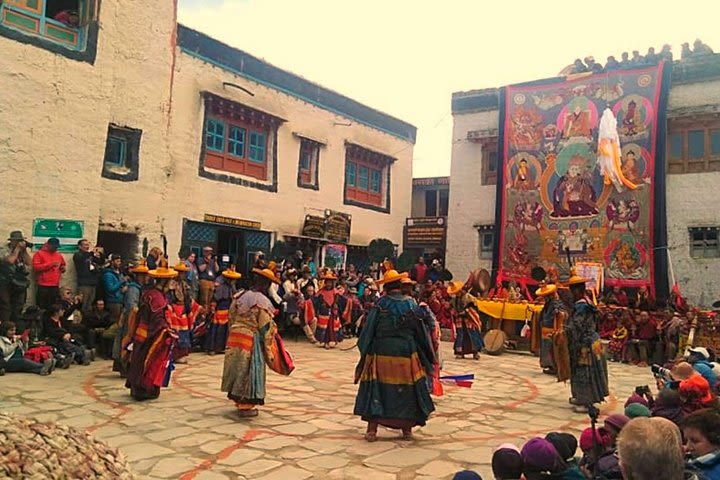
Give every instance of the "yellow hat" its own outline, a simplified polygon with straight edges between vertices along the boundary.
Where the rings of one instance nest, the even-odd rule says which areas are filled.
[[[535,295],[538,296],[548,296],[554,294],[557,290],[557,286],[554,284],[542,284],[540,288],[535,291]]]
[[[229,268],[222,272],[222,275],[227,278],[234,280],[240,279],[242,275],[236,271],[234,266]]]
[[[458,280],[451,282],[451,283],[447,288],[447,292],[450,296],[454,296],[460,293],[464,286],[464,283],[461,281],[457,281]]]
[[[336,275],[330,270],[327,270],[325,273],[320,276],[320,279],[323,280],[336,280],[338,279]]]
[[[408,277],[406,277],[401,280],[401,283],[406,284],[415,285],[417,282]]]
[[[589,280],[579,276],[574,266],[570,270],[570,277],[567,282],[567,286],[580,284],[587,283]]]
[[[273,271],[267,268],[263,269],[254,268],[253,267],[252,272],[256,274],[264,277],[268,279],[277,284],[281,283],[280,282]]]
[[[153,278],[164,279],[168,279],[177,277],[177,271],[172,268],[169,268],[166,260],[163,257],[158,264],[157,268],[148,272],[149,276]]]
[[[403,280],[409,276],[407,272],[400,273],[395,270],[387,270],[384,274],[382,279],[378,280],[376,283],[380,285],[397,282]]]
[[[173,267],[174,269],[175,270],[179,272],[185,272],[189,271],[189,269],[185,264],[185,263],[181,261]]]
[[[146,265],[144,260],[142,260],[137,265],[129,269],[130,273],[141,274],[148,274],[149,270],[147,266]]]

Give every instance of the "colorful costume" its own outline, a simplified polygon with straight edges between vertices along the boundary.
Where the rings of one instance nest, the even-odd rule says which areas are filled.
[[[205,344],[205,349],[210,353],[221,353],[225,351],[228,332],[229,308],[231,304],[233,296],[236,292],[234,281],[241,276],[232,269],[232,275],[228,269],[217,280],[214,293],[214,299],[216,303],[215,311],[206,335]]]
[[[554,292],[553,288],[553,292],[548,294],[545,303],[541,312],[541,333],[540,356],[540,367],[549,372],[557,372],[557,367],[553,353],[553,342],[552,338],[555,333],[563,330],[564,325],[567,314],[564,309],[564,304]],[[545,293],[542,288],[535,293]],[[550,286],[544,286],[547,290]]]
[[[172,332],[167,317],[169,312],[168,305],[165,295],[159,289],[150,289],[144,295],[136,316],[137,326],[133,337],[127,375],[126,387],[130,388],[132,397],[138,400],[157,398],[163,385],[168,368],[171,351],[176,338]]]
[[[342,325],[351,322],[351,311],[352,305],[345,297],[341,295],[334,289],[323,289],[312,298],[314,311],[317,317],[317,325],[315,333],[315,337],[319,343],[325,346],[343,341]]]
[[[423,322],[424,326],[429,338],[429,344],[433,347],[434,357],[433,372],[432,377],[428,376],[428,383],[432,394],[436,396],[443,396],[443,390],[442,385],[439,379],[442,363],[440,349],[441,331],[440,326],[431,310],[425,302],[420,302],[418,309],[418,316]]]
[[[399,294],[390,294],[381,298],[367,316],[367,321],[358,341],[361,359],[356,370],[356,382],[360,383],[353,412],[367,422],[373,422],[392,428],[409,429],[417,425],[424,425],[434,407],[429,391],[427,377],[433,375],[434,353],[422,321],[417,315],[417,305],[414,300]]]
[[[463,356],[467,354],[472,354],[475,359],[479,358],[479,353],[484,347],[484,342],[481,334],[482,328],[482,324],[479,311],[476,304],[477,299],[470,294],[462,291],[463,283],[456,281],[451,284],[448,288],[448,292],[452,297],[451,302],[455,332],[454,350],[455,356]]]
[[[608,373],[606,360],[597,330],[598,311],[595,306],[583,298],[576,302],[571,316],[565,326],[569,352],[571,373],[570,377],[572,396],[576,405],[587,405],[602,402],[609,395],[608,382]]]

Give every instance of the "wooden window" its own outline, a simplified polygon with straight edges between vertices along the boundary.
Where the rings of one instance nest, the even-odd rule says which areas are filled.
[[[709,116],[698,116],[674,119],[668,122],[667,150],[668,170],[669,174],[698,173],[720,171],[720,118],[715,115]]]
[[[425,216],[429,217],[433,217],[437,216],[437,190],[427,190],[425,193]]]
[[[239,119],[212,115],[207,117],[204,134],[205,142],[205,166],[211,168],[248,176],[262,180],[267,180],[267,143],[268,135],[267,131],[262,131],[256,126],[244,123]]]
[[[298,186],[304,188],[309,188],[318,189],[318,175],[319,153],[321,144],[315,141],[305,138],[300,138],[299,160],[298,173]]]
[[[478,254],[480,259],[493,259],[494,241],[494,226],[490,225],[483,225],[481,226],[477,226],[478,230],[479,238],[479,243]]]
[[[381,191],[382,171],[374,169],[371,172],[371,178],[370,191],[374,193],[380,193]]]
[[[495,185],[497,182],[498,156],[498,144],[497,137],[492,137],[483,140],[481,143],[482,147],[481,162],[482,163],[481,170],[481,185]]]
[[[719,239],[720,227],[689,227],[690,243],[690,255],[694,258],[716,258],[720,257],[720,244]]]
[[[360,206],[365,206],[387,212],[389,211],[389,183],[390,169],[393,159],[388,156],[348,142],[346,146],[345,173],[345,203]]]
[[[357,167],[356,163],[352,162],[346,162],[346,185],[349,187],[356,187],[356,171]]]
[[[141,130],[118,126],[111,123],[108,128],[103,164],[102,176],[109,179],[125,181],[132,181],[138,179],[139,166],[139,150],[141,135]]]
[[[97,0],[6,0],[0,3],[0,25],[62,46],[70,50],[82,51],[86,49],[89,24],[96,21],[97,11]]]

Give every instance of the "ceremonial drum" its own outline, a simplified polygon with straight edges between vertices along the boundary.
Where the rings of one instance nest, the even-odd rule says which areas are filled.
[[[505,345],[508,339],[506,334],[503,330],[497,329],[491,329],[485,334],[484,339],[486,353],[490,355],[499,355],[503,353],[505,349]]]

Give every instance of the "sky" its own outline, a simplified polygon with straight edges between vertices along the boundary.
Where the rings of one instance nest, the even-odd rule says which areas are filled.
[[[611,54],[619,58],[623,51],[639,50],[643,55],[651,45],[658,51],[664,43],[671,44],[676,60],[680,56],[681,44],[699,38],[716,51],[720,51],[720,29],[717,25],[720,3],[716,0],[698,0],[694,2],[661,2],[657,0],[604,0],[599,2],[570,0],[448,0],[444,2],[415,0],[179,0],[178,20],[185,25],[386,113],[411,123],[418,128],[418,138],[414,149],[413,172],[414,177],[449,175],[452,138],[451,96],[453,92],[500,86],[554,76],[575,59],[591,55],[601,63]]]

